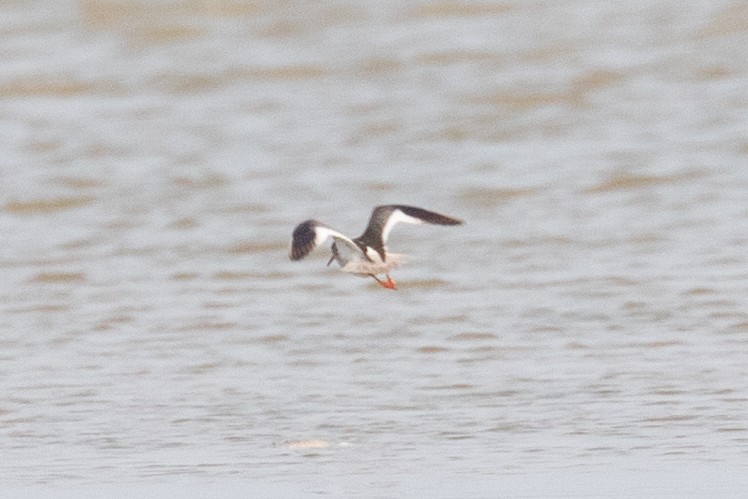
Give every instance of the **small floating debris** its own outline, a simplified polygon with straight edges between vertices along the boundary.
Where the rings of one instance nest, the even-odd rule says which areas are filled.
[[[290,441],[285,444],[290,449],[316,449],[327,448],[329,447],[329,443],[323,440],[315,439],[308,440],[304,440]]]

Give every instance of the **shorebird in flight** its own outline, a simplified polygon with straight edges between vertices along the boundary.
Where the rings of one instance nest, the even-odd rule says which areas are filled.
[[[340,265],[342,271],[362,276],[371,276],[382,286],[389,289],[396,289],[395,283],[388,273],[404,262],[402,255],[389,253],[386,246],[387,239],[394,225],[400,222],[415,224],[459,225],[463,221],[421,208],[404,205],[382,205],[374,208],[367,226],[362,235],[352,239],[315,220],[308,220],[301,223],[294,229],[289,257],[293,260],[301,260],[317,247],[325,242],[329,237],[333,237],[332,254],[327,265],[335,261]],[[376,276],[383,273],[387,280],[381,280]]]

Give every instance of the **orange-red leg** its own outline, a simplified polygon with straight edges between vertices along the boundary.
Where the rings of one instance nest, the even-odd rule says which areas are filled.
[[[385,288],[390,289],[396,290],[397,289],[396,284],[389,274],[387,274],[387,280],[383,281],[376,277],[375,275],[371,274],[372,277],[381,285]]]

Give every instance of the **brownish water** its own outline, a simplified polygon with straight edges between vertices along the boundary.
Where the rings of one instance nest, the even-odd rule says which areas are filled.
[[[738,1],[429,3],[425,2],[87,2],[3,2],[0,8],[0,226],[4,240],[0,254],[0,474],[5,485],[59,487],[186,480],[285,484],[323,495],[403,495],[410,483],[427,480],[430,495],[441,490],[429,477],[494,486],[507,474],[704,467],[743,476],[748,462],[748,48],[748,6]],[[293,225],[311,216],[357,236],[373,205],[391,202],[414,204],[466,219],[462,227],[396,227],[390,248],[409,255],[409,264],[394,275],[401,289],[395,293],[325,267],[326,252],[297,264],[285,258]]]

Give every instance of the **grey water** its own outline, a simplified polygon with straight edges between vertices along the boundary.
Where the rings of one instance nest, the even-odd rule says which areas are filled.
[[[693,468],[717,479],[706,489],[660,488],[667,480],[646,480],[642,495],[741,493],[748,457],[748,6],[740,1],[525,2],[211,2],[95,0],[44,2],[17,0],[0,4],[0,482],[20,493],[88,488],[166,486],[164,496],[174,496],[182,483],[221,484],[335,497],[446,494],[548,496],[557,476],[597,476],[588,494],[616,495],[616,473],[655,470],[687,484]],[[395,272],[397,292],[326,267],[327,250],[298,263],[287,260],[290,232],[303,219],[316,218],[345,233],[359,235],[373,206],[393,202],[421,206],[466,220],[464,227],[397,226],[390,237],[390,249],[408,255],[408,264]],[[533,489],[539,475],[549,488]]]

